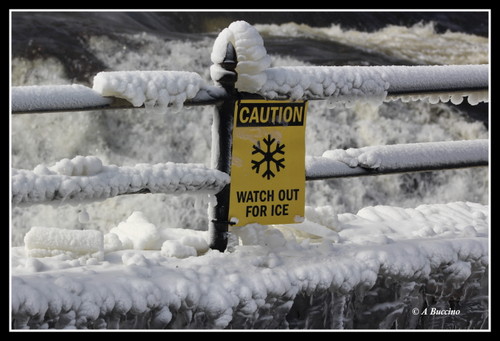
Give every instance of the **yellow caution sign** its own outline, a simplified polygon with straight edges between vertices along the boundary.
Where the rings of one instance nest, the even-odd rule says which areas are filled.
[[[243,226],[251,223],[268,224],[287,224],[301,222],[304,216],[305,194],[305,130],[307,107],[307,101],[240,100],[235,103],[231,172],[229,219],[237,226]]]

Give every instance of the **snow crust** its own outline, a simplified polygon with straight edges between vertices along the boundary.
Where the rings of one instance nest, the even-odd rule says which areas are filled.
[[[94,77],[93,84],[93,89],[104,96],[111,96],[125,99],[137,107],[144,105],[148,107],[152,107],[156,106],[165,107],[171,105],[176,109],[182,108],[185,101],[194,98],[200,89],[204,87],[204,81],[198,73],[182,71],[113,71],[109,72],[100,72]]]
[[[488,159],[488,140],[471,140],[417,143],[379,146],[370,146],[361,148],[337,149],[324,152],[322,156],[328,158],[342,162],[351,167],[361,167],[373,169],[417,168],[425,165],[429,167],[449,164],[472,163]]]
[[[29,86],[19,86],[11,88],[11,95],[12,111],[29,111],[35,109],[48,110],[64,108],[68,110],[102,106],[110,104],[111,100],[107,98],[103,98],[99,93],[85,86],[76,84],[70,85],[49,85],[39,86],[35,85]]]
[[[182,164],[170,162],[154,164],[139,164],[131,166],[102,165],[102,161],[94,156],[77,156],[72,159],[64,159],[48,167],[42,164],[36,166],[34,170],[12,169],[12,204],[33,203],[55,200],[93,200],[109,198],[117,195],[131,193],[146,189],[153,193],[182,193],[190,191],[199,191],[207,193],[217,193],[229,180],[229,176],[222,172],[208,168],[200,164]]]
[[[68,237],[79,238],[77,233],[70,234],[63,230],[33,228],[27,235],[25,248],[13,248],[12,267],[12,314],[16,328],[167,328],[214,328],[287,326],[285,318],[300,295],[331,291],[343,296],[356,291],[360,301],[380,277],[396,279],[403,282],[424,281],[439,273],[449,295],[471,281],[488,266],[488,206],[466,202],[424,205],[413,208],[386,206],[367,207],[354,214],[335,214],[333,207],[306,208],[306,221],[300,224],[263,226],[255,224],[233,229],[229,250],[223,253],[207,249],[205,242],[207,232],[165,228],[151,224],[140,212],[136,212],[104,236],[104,257],[71,257],[65,254],[30,257],[35,238],[45,231],[51,232],[44,243],[47,249],[65,249],[59,241]],[[95,243],[76,242],[78,246],[88,245],[87,253],[93,252],[100,238],[95,238]],[[127,324],[127,317],[135,316],[132,324]]]

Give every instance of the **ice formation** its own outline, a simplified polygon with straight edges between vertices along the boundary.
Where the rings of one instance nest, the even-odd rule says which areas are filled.
[[[45,175],[57,173],[57,174],[71,176],[91,176],[100,173],[103,169],[102,161],[98,158],[94,156],[83,156],[79,155],[71,159],[65,158],[57,162],[51,167],[47,167],[43,165],[39,165],[34,168],[34,173],[38,175]]]
[[[439,321],[457,328],[480,327],[487,318],[481,311],[487,310],[483,281],[487,278],[488,258],[488,206],[465,202],[424,205],[413,208],[382,206],[367,207],[354,214],[335,214],[333,208],[307,209],[305,222],[296,225],[264,226],[255,224],[233,229],[232,234],[238,241],[232,242],[230,251],[223,253],[205,248],[206,232],[165,228],[153,225],[137,211],[104,236],[104,257],[85,260],[58,256],[30,258],[22,247],[12,248],[12,314],[14,328],[99,329],[125,329],[148,328],[152,329],[261,328],[392,328],[395,322],[399,328],[417,328],[431,322],[426,317],[411,315],[417,309],[459,309],[460,316],[451,320],[449,316],[441,316]],[[65,235],[66,231],[50,232],[50,236]],[[455,298],[461,302],[452,307],[449,303]],[[38,235],[42,231],[32,230],[28,235]],[[45,246],[55,248],[54,243],[46,241]]]
[[[231,232],[231,242],[227,253],[207,249],[206,232],[170,228],[150,223],[143,213],[136,211],[105,233],[97,231],[69,231],[50,227],[34,227],[26,234],[25,245],[11,248],[11,327],[18,329],[111,329],[115,328],[130,329],[286,328],[375,329],[406,328],[483,328],[488,324],[489,206],[468,202],[453,202],[408,208],[389,206],[368,206],[355,213],[335,214],[335,207],[306,207],[306,220],[298,224],[275,226],[251,225]],[[28,202],[57,198],[96,199],[144,187],[174,193],[203,188],[216,192],[229,181],[227,175],[196,165],[163,164],[128,167],[109,166],[92,157],[78,157],[71,160],[62,160],[52,166],[40,165],[33,170],[12,169],[13,203]],[[384,167],[386,160],[392,160],[394,149],[361,149],[325,153],[344,166]],[[283,94],[294,98],[301,93],[320,94],[330,93],[321,78],[330,72],[325,68],[296,68],[290,75],[298,85]],[[239,75],[241,89],[260,91],[265,86],[273,91],[273,83],[284,77],[283,68],[267,69],[267,57],[260,57],[262,64],[246,63],[255,74]],[[378,101],[385,95],[387,78],[370,75],[381,82],[364,84],[346,71],[344,81],[333,74],[330,80],[357,94],[365,91]],[[239,22],[231,27],[236,32],[226,32],[214,51],[225,51],[224,41],[236,37],[235,42],[240,48],[245,47],[242,30],[248,26]],[[130,99],[149,106],[161,103],[159,98],[146,97],[147,89],[132,81]],[[421,313],[425,308],[459,312],[457,316],[415,316],[415,309]],[[476,151],[460,154],[468,157],[477,151],[484,156],[484,140]],[[352,100],[348,90],[338,98]],[[214,67],[215,77],[225,72]],[[220,52],[213,62],[220,62]],[[422,153],[417,161],[426,157]]]
[[[267,98],[281,98],[285,97],[295,100],[305,98],[312,99],[325,98],[331,104],[341,103],[349,105],[358,100],[379,104],[384,101],[398,99],[407,100],[427,100],[432,103],[451,101],[455,104],[460,104],[464,97],[468,97],[470,104],[474,105],[480,102],[488,101],[488,91],[458,91],[462,89],[472,89],[484,87],[484,83],[488,78],[488,65],[449,65],[445,66],[306,66],[271,68],[265,70],[268,79],[257,92]],[[413,93],[422,93],[419,95],[410,95]],[[422,90],[429,91],[425,95]]]
[[[235,86],[237,90],[253,93],[258,91],[266,81],[267,76],[265,70],[271,65],[271,59],[267,54],[262,38],[256,29],[245,21],[236,21],[220,32],[214,43],[211,55],[211,60],[214,64],[210,68],[211,79],[216,82],[229,72],[220,66],[226,55],[228,43],[231,43],[235,49],[237,56],[237,65],[235,70],[238,76]]]
[[[380,103],[385,99],[390,83],[385,80],[384,74],[380,69],[369,67],[320,67],[305,67],[291,67],[271,68],[266,70],[267,77],[267,81],[258,92],[268,98],[276,98],[281,96],[285,96],[297,100],[303,97],[314,98],[327,98],[341,102],[349,103],[357,99],[362,99],[368,101],[374,101]]]
[[[198,92],[204,85],[204,81],[199,74],[194,72],[176,71],[113,71],[109,72],[100,72],[94,77],[93,84],[93,89],[104,96],[112,96],[125,99],[137,107],[144,105],[148,107],[160,106],[165,107],[171,105],[175,108],[182,107],[185,101],[195,97]]]
[[[59,256],[61,260],[78,260],[80,265],[104,261],[102,255],[121,250],[161,250],[161,254],[170,257],[185,258],[189,256],[197,256],[206,253],[209,249],[207,241],[208,235],[206,231],[199,231],[177,228],[162,229],[149,222],[142,212],[134,211],[128,218],[106,233],[96,230],[74,230],[51,227],[42,227],[36,226],[31,228],[24,238],[26,257],[41,258]]]
[[[331,105],[344,104],[350,105],[353,101],[360,100],[380,103],[386,100],[427,100],[432,103],[451,101],[455,104],[460,104],[465,96],[472,105],[489,100],[487,88],[489,65],[483,65],[351,66],[320,66],[270,67],[271,59],[264,46],[263,39],[255,28],[244,21],[236,21],[220,32],[214,43],[211,55],[212,64],[210,70],[212,80],[216,83],[225,75],[230,74],[237,75],[235,86],[239,91],[259,94],[270,99],[280,98],[301,99],[327,99]],[[112,103],[106,96],[126,99],[136,107],[143,105],[147,108],[172,106],[176,110],[180,109],[186,101],[195,98],[200,91],[209,98],[224,96],[216,87],[209,87],[198,73],[181,71],[111,71],[98,73],[94,78],[92,89],[77,85],[15,87],[12,91],[12,109],[19,112],[36,110],[77,109],[102,106]],[[235,70],[228,70],[222,66],[229,44],[235,48],[237,62]]]
[[[333,159],[344,163],[351,167],[361,167],[375,169],[382,169],[412,168],[424,165],[430,168],[437,167],[450,163],[456,164],[465,163],[463,164],[479,162],[483,160],[488,160],[488,140],[465,140],[463,141],[455,141],[433,142],[389,145],[381,146],[371,146],[359,148],[352,148],[345,150],[339,149],[327,151],[323,153],[323,157]]]
[[[104,249],[103,236],[100,231],[92,230],[73,230],[45,227],[32,227],[29,232],[25,235],[24,241],[25,245],[26,253],[28,257],[45,257],[56,256],[62,254],[66,254],[74,258],[85,256],[92,257],[102,260]]]
[[[132,167],[128,166],[119,167],[114,165],[105,166],[100,159],[93,156],[77,156],[71,160],[64,159],[49,167],[42,165],[36,166],[34,170],[12,169],[12,200],[13,204],[26,203],[35,203],[59,199],[68,200],[104,199],[118,195],[136,192],[140,190],[146,189],[153,193],[181,193],[194,190],[210,193],[216,192],[229,182],[229,176],[222,172],[208,168],[200,164],[178,164],[170,162],[151,165],[147,164],[138,164]]]
[[[339,149],[325,151],[321,156],[306,156],[306,178],[312,180],[375,174],[387,174],[405,171],[421,171],[439,169],[447,169],[476,166],[486,166],[489,161],[489,143],[487,139],[478,139],[476,140],[465,140],[400,144],[390,145],[371,146],[359,148]]]
[[[470,105],[476,105],[480,102],[489,102],[489,94],[488,90],[473,90],[487,88],[488,84],[489,64],[480,64],[478,65],[440,65],[418,66],[383,66],[379,67],[385,72],[387,80],[390,84],[389,92],[393,94],[388,100],[400,99],[404,101],[414,100],[426,100],[431,103],[446,102],[450,101],[456,105],[461,103],[466,96]],[[422,93],[422,89],[427,89],[428,93]],[[421,93],[416,95],[411,95],[412,92]]]
[[[263,44],[262,38],[254,27],[243,21],[236,21],[221,32],[215,41],[211,57],[213,64],[211,68],[211,77],[216,82],[225,75],[234,71],[225,69],[220,65],[224,60],[229,42],[235,47],[237,60],[236,72],[238,77],[235,86],[239,91],[257,93],[269,99],[288,98],[295,100],[306,98],[313,99],[325,98],[334,105],[339,102],[348,105],[357,100],[380,103],[386,100],[388,93],[394,93],[389,99],[418,100],[426,99],[431,102],[448,101],[458,104],[468,95],[470,104],[488,100],[488,91],[475,92],[475,88],[484,88],[488,78],[489,65],[377,66],[324,66],[270,67],[271,61]],[[428,94],[410,95],[414,93],[420,93],[428,89]],[[459,89],[468,89],[461,93]]]
[[[49,111],[62,108],[69,110],[103,106],[107,105],[111,103],[111,99],[102,97],[98,92],[82,85],[74,84],[70,85],[19,86],[11,88],[11,100],[13,112],[21,112],[34,110],[45,111]]]
[[[194,256],[201,255],[209,250],[207,239],[208,235],[206,231],[198,231],[186,229],[176,228],[161,229],[149,222],[142,212],[138,211],[134,211],[126,220],[110,230],[108,234],[104,235],[104,240],[106,241],[105,248],[108,251],[114,251],[122,249],[147,250],[161,250],[161,254],[164,254],[170,257],[185,258],[188,256]]]

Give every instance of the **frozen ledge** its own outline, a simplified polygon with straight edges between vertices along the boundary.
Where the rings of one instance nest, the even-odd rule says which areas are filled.
[[[63,269],[42,275],[14,275],[12,279],[12,316],[14,328],[125,329],[236,329],[330,328],[335,329],[382,328],[421,328],[430,323],[426,318],[441,318],[441,324],[430,325],[430,329],[451,328],[485,328],[487,324],[487,258],[488,238],[464,238],[460,239],[421,240],[403,241],[385,245],[340,246],[320,244],[313,248],[304,248],[299,256],[291,256],[292,251],[279,253],[257,246],[240,246],[231,253],[209,252],[195,261],[162,259],[153,252],[134,253],[120,252],[108,254],[101,265],[85,265],[85,273]],[[423,312],[426,307],[442,310],[458,309],[458,316],[432,316],[416,315],[414,311]],[[123,259],[123,265],[111,267],[110,263],[115,259]]]
[[[482,329],[488,326],[488,275],[489,271],[488,206],[475,203],[458,202],[445,204],[420,205],[416,209],[385,206],[365,207],[356,214],[349,213],[334,215],[332,207],[307,208],[306,221],[300,224],[264,226],[254,224],[232,230],[230,247],[223,253],[205,248],[199,255],[183,257],[171,256],[164,247],[168,240],[161,247],[144,245],[139,249],[104,249],[104,254],[97,258],[69,258],[62,255],[38,258],[28,256],[29,249],[19,247],[11,248],[12,280],[11,307],[12,327],[16,329],[251,329],[321,328],[342,329],[428,328],[433,329]],[[143,231],[148,222],[129,219],[118,227],[121,232]],[[43,237],[37,229],[27,240],[29,247],[40,247],[32,243]],[[164,228],[161,233],[172,239],[179,229]],[[432,315],[432,309],[446,312],[437,316]],[[330,231],[328,237],[323,237],[325,231]]]

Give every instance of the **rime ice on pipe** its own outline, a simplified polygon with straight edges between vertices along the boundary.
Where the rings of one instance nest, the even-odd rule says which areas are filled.
[[[282,67],[270,68],[265,71],[267,77],[267,81],[258,92],[268,98],[275,98],[285,96],[295,99],[299,99],[305,95],[315,98],[328,98],[333,99],[337,102],[343,101],[347,103],[359,99],[381,103],[385,98],[390,85],[385,78],[385,74],[381,68],[352,66],[333,67],[329,66],[300,66],[296,67]]]
[[[55,110],[60,108],[73,109],[80,109],[83,107],[95,107],[104,106],[110,104],[111,99],[101,97],[96,91],[81,85],[73,84],[72,85],[18,86],[11,88],[12,112],[18,112],[34,110]]]
[[[232,23],[219,34],[215,41],[211,55],[211,60],[214,64],[210,68],[211,78],[216,82],[229,72],[219,65],[223,61],[226,54],[227,44],[230,43],[234,46],[237,56],[238,62],[236,68],[238,79],[234,87],[239,90],[253,93],[258,91],[266,81],[267,77],[265,71],[271,64],[271,60],[263,44],[263,39],[254,27],[244,21],[237,21]]]
[[[57,174],[71,176],[90,176],[95,175],[101,172],[103,168],[102,161],[98,158],[94,156],[83,156],[79,155],[70,160],[66,158],[56,162],[54,166],[48,167],[41,165],[35,166],[34,173],[38,175],[42,175]]]
[[[77,156],[71,160],[63,159],[52,166],[38,165],[33,171],[22,169],[12,169],[12,200],[13,204],[28,203],[34,203],[55,200],[94,200],[103,199],[140,190],[145,188],[154,193],[183,193],[189,191],[205,191],[209,193],[217,192],[229,182],[229,175],[216,170],[207,168],[200,164],[177,164],[170,162],[151,165],[147,164],[138,164],[132,167],[118,167],[114,165],[103,165],[101,160],[92,156]]]
[[[260,94],[267,99],[288,98],[295,100],[306,98],[327,99],[332,106],[338,103],[350,105],[354,101],[360,100],[380,104],[387,100],[428,100],[432,103],[451,101],[455,104],[460,104],[464,96],[468,98],[471,105],[487,100],[488,92],[482,90],[488,71],[487,65],[403,66],[320,66],[270,67],[271,61],[263,44],[263,39],[254,27],[243,21],[236,21],[223,30],[215,40],[211,57],[213,64],[210,69],[211,77],[217,83],[223,76],[234,73],[225,69],[220,65],[224,60],[229,42],[236,49],[237,61],[236,71],[237,75],[236,90]],[[431,93],[424,93],[428,89],[432,89]]]
[[[113,71],[111,72],[100,72],[94,77],[93,84],[93,89],[104,96],[111,96],[125,99],[137,107],[144,105],[149,106],[165,106],[172,105],[176,108],[180,108],[185,101],[195,97],[199,90],[203,86],[204,82],[200,75],[194,72],[174,71]]]
[[[437,167],[448,163],[459,164],[460,162],[469,163],[479,162],[488,158],[488,140],[473,140],[451,141],[418,143],[375,146],[371,146],[360,148],[350,148],[346,150],[339,149],[326,151],[323,154],[324,157],[340,161],[351,167],[360,167],[375,169],[395,169],[404,167],[409,168],[425,165],[430,168],[433,164]]]

